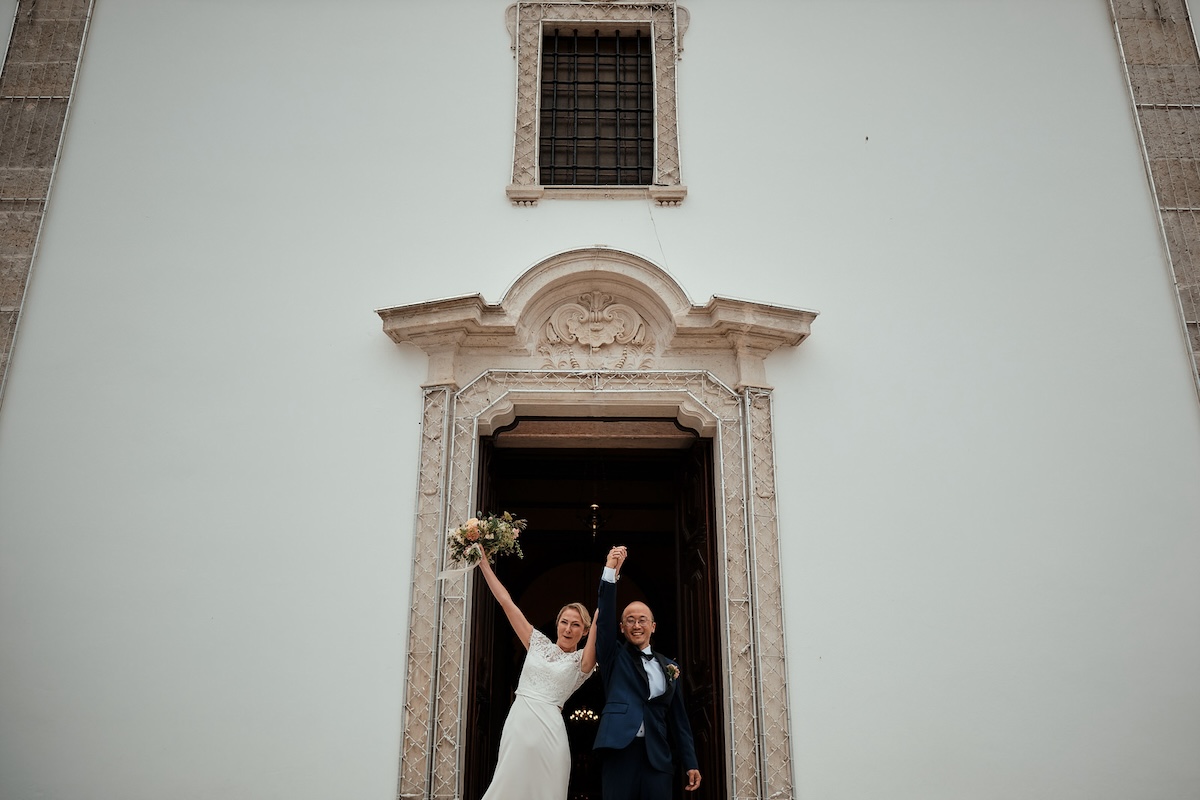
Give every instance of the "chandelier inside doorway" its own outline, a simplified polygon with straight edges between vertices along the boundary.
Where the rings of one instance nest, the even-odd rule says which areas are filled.
[[[600,513],[600,505],[593,502],[590,506],[589,525],[593,542],[596,540],[600,528],[603,526],[604,520]]]

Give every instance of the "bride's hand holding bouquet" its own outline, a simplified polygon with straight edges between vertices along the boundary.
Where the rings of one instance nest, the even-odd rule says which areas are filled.
[[[521,532],[527,527],[527,520],[517,519],[508,511],[501,514],[473,517],[460,526],[449,531],[449,555],[454,562],[473,566],[485,559],[492,564],[498,555],[515,555],[523,559],[523,554],[518,540]]]

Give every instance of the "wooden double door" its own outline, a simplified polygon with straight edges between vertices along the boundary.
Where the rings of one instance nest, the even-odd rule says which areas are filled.
[[[508,449],[485,437],[480,444],[479,508],[483,513],[509,511],[530,522],[521,540],[526,557],[503,559],[496,571],[531,623],[554,640],[556,613],[567,602],[579,601],[594,610],[597,585],[606,553],[615,544],[627,545],[630,553],[618,589],[618,609],[637,599],[649,604],[658,623],[653,646],[680,662],[688,713],[704,780],[703,797],[724,798],[727,786],[717,557],[714,524],[712,442],[702,439],[670,449]],[[464,798],[481,798],[495,769],[501,732],[516,689],[525,652],[480,575],[476,572],[471,615],[471,650],[464,761]],[[600,765],[592,747],[604,695],[600,678],[594,677],[566,702],[564,713],[572,755],[571,800],[600,799]],[[682,797],[682,778],[676,781],[675,797]]]

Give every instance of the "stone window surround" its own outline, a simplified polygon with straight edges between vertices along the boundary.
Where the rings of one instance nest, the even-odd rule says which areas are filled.
[[[474,511],[477,441],[521,415],[673,418],[713,439],[721,611],[728,797],[743,800],[794,795],[780,566],[771,395],[761,361],[777,347],[798,345],[808,334],[815,312],[717,297],[695,306],[669,274],[635,255],[605,248],[589,248],[552,256],[520,276],[497,305],[476,295],[378,310],[386,333],[396,342],[414,344],[429,355],[429,377],[425,383],[398,790],[398,798],[459,798],[470,644],[467,634],[472,598],[464,576],[440,582],[435,578],[446,562],[445,529]],[[572,369],[556,367],[565,360],[578,362]]]
[[[507,8],[506,19],[516,62],[516,106],[512,181],[505,191],[514,205],[533,206],[542,198],[581,199],[605,199],[649,197],[660,205],[680,205],[687,192],[680,175],[676,79],[676,63],[682,51],[682,40],[690,19],[688,11],[674,2],[581,2],[577,0],[559,0],[552,2],[517,2]],[[655,139],[654,182],[648,187],[597,186],[546,187],[539,183],[539,142],[540,56],[543,26],[557,24],[592,26],[606,32],[629,23],[648,26],[653,43],[655,98]]]

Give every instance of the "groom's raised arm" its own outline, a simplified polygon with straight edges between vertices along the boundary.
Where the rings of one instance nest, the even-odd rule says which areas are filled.
[[[616,652],[618,625],[616,607],[616,580],[627,553],[624,546],[616,546],[609,552],[599,585],[598,598],[598,619],[596,625],[596,646],[598,662],[604,667],[608,665]]]

